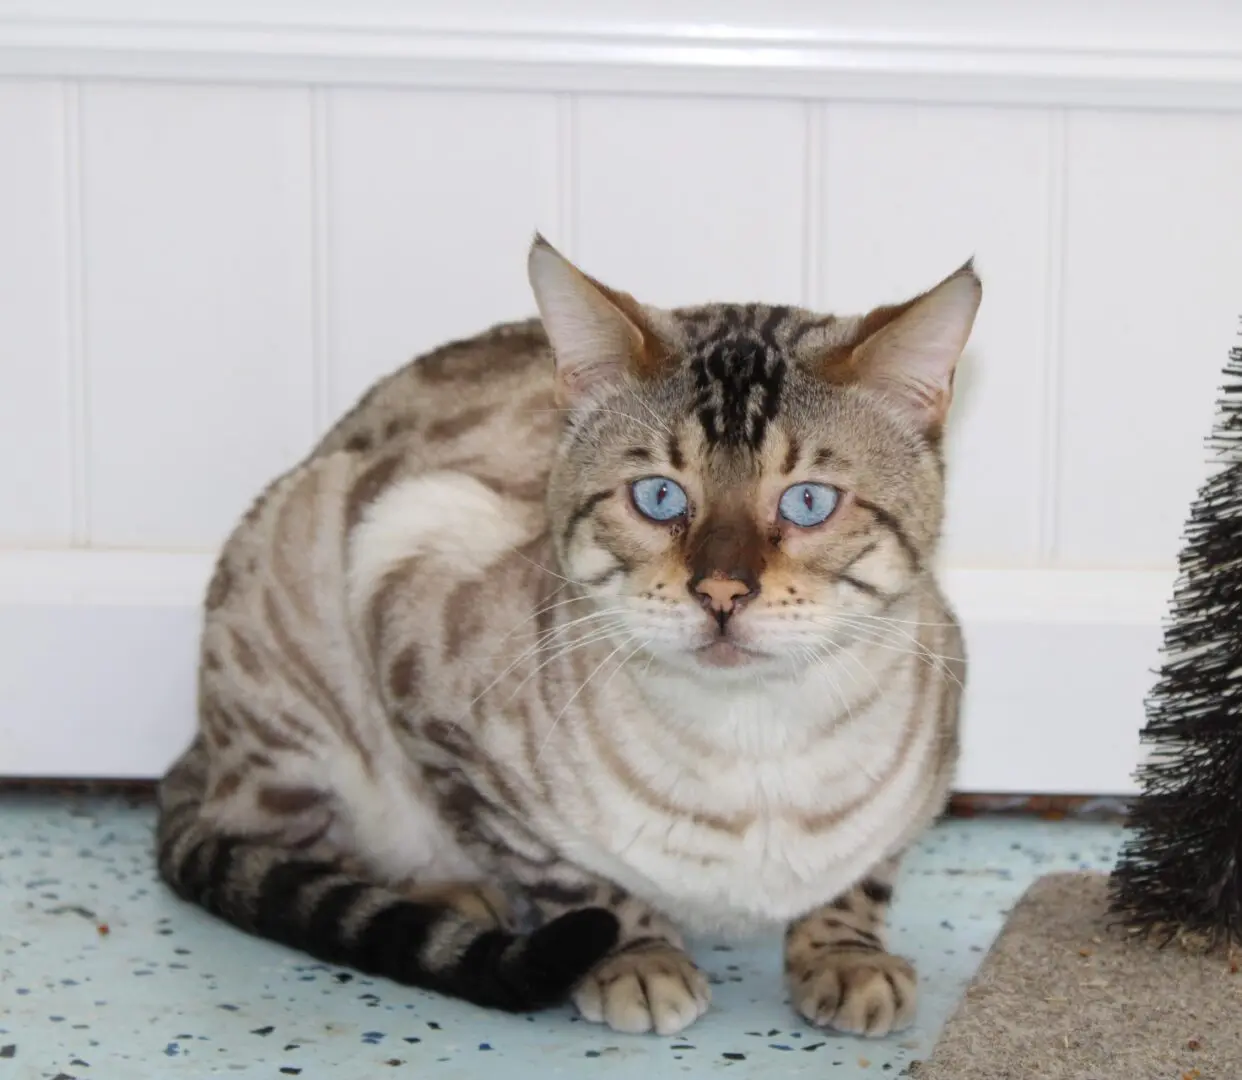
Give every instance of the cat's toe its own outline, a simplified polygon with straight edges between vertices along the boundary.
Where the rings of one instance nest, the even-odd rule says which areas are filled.
[[[881,1037],[909,1026],[914,1018],[917,990],[915,971],[907,961],[891,954],[828,950],[788,973],[792,1000],[798,1012],[813,1024],[852,1034]]]
[[[619,953],[607,958],[588,975],[575,991],[574,1001],[584,1019],[607,1024],[612,1029],[627,1033],[654,1032],[661,1035],[672,1035],[684,1030],[706,1011],[710,1003],[710,992],[706,978],[685,953],[671,945],[661,942],[640,950]]]

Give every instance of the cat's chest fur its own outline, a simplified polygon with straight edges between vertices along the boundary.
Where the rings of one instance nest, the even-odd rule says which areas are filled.
[[[600,757],[611,766],[594,772],[590,785],[560,799],[559,813],[546,824],[560,849],[575,862],[630,889],[692,930],[741,933],[786,921],[841,894],[903,840],[911,825],[911,811],[926,783],[931,730],[910,713],[918,705],[899,681],[882,702],[870,704],[864,716],[844,715],[808,736],[806,712],[826,710],[813,694],[779,696],[740,688],[718,700],[698,700],[694,724],[686,732],[654,713],[635,725],[616,724]]]

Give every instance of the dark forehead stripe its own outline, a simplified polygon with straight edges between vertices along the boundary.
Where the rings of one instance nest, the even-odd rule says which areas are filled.
[[[668,438],[667,455],[670,463],[675,469],[680,469],[684,468],[685,463],[679,440],[675,432],[670,431]]]
[[[696,326],[699,335],[690,344],[690,370],[695,381],[695,410],[709,445],[756,449],[761,445],[768,425],[778,412],[787,363],[777,341],[777,331],[789,312],[785,307],[724,307],[717,322]]]
[[[776,336],[777,329],[788,316],[790,312],[787,307],[775,305],[768,309],[768,313],[758,321],[757,332],[760,339],[766,345],[772,348],[777,347]]]
[[[797,347],[806,336],[813,331],[827,328],[838,321],[834,315],[821,318],[802,321],[796,325],[790,333],[787,344],[792,349]]]
[[[797,438],[791,437],[788,445],[785,459],[782,468],[782,473],[787,475],[793,472],[797,465],[801,454],[801,445]]]

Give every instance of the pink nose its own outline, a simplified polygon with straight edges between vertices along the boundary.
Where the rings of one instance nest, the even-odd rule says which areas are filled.
[[[701,602],[711,611],[726,615],[732,613],[737,599],[750,593],[750,589],[741,581],[729,578],[708,577],[696,584],[695,589],[700,595]]]

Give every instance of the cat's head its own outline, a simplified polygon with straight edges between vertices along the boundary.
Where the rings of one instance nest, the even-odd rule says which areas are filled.
[[[529,276],[555,357],[557,396],[570,417],[551,477],[549,507],[560,564],[565,576],[584,585],[598,609],[583,628],[612,635],[619,645],[695,671],[749,672],[807,664],[845,643],[875,634],[876,620],[919,584],[936,552],[943,510],[944,478],[941,439],[958,361],[981,301],[981,284],[970,262],[918,297],[859,316],[831,317],[784,306],[715,304],[672,310],[649,307],[588,277],[537,236],[529,255]]]

